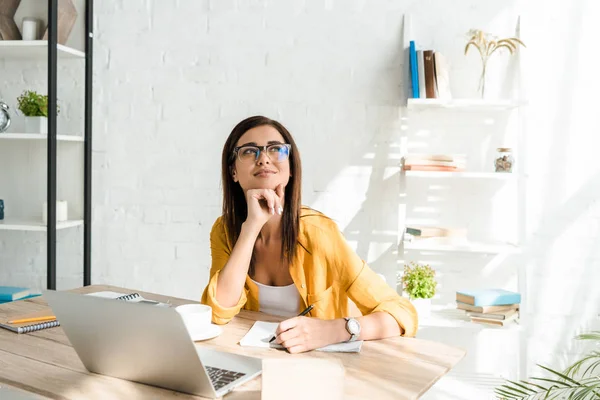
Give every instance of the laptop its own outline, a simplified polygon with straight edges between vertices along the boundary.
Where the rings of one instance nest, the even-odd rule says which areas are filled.
[[[66,292],[44,290],[43,295],[63,328],[65,333],[87,370],[96,373],[210,398],[222,397],[238,386],[262,374],[262,359],[239,355],[195,346],[182,319],[176,309],[122,301]]]

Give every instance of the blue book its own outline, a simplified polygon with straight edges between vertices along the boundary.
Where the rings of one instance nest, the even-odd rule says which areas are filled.
[[[418,69],[417,62],[417,55],[415,43],[414,41],[410,41],[410,47],[409,51],[410,57],[410,61],[411,81],[413,98],[420,98],[419,87]]]
[[[42,295],[38,293],[39,294],[31,294],[17,300],[19,301],[28,299],[40,296]],[[0,304],[2,304],[7,303],[12,301],[10,300],[0,300]]]
[[[484,290],[461,291],[457,291],[456,296],[457,301],[475,306],[496,306],[503,305],[520,304],[521,300],[521,296],[520,293],[499,289],[482,289]]]
[[[29,295],[30,294],[29,289],[20,287],[0,286],[0,301],[12,301],[20,299]]]

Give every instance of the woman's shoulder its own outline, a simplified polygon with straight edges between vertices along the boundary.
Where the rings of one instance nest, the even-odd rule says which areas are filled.
[[[300,227],[302,232],[306,235],[311,236],[321,234],[328,234],[332,232],[338,232],[339,228],[336,222],[332,219],[321,212],[306,206],[302,206],[300,216]]]

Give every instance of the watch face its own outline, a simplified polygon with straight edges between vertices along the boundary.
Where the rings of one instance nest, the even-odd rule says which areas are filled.
[[[360,333],[360,325],[357,320],[353,319],[350,319],[348,322],[348,329],[352,335],[353,334],[356,335]]]

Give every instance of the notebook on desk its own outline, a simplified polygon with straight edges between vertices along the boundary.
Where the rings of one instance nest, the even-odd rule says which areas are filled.
[[[240,341],[239,344],[243,346],[283,349],[284,347],[274,342],[271,343],[270,340],[275,333],[279,323],[266,322],[262,321],[256,321],[252,327]],[[317,351],[332,352],[348,352],[355,353],[360,352],[363,341],[353,341],[333,344],[320,348],[316,349]]]
[[[52,311],[49,307],[45,306],[38,311],[22,314],[17,314],[9,316],[5,319],[0,320],[0,327],[20,334],[27,333],[60,326],[60,322],[56,318]],[[87,295],[98,297],[108,298],[132,302],[140,302],[158,305],[167,306],[166,304],[157,302],[143,298],[140,294],[136,293],[125,294],[116,292],[106,291],[90,293]],[[26,321],[19,323],[11,323],[9,321],[30,320],[32,319],[38,321]],[[45,320],[39,320],[43,318]]]

